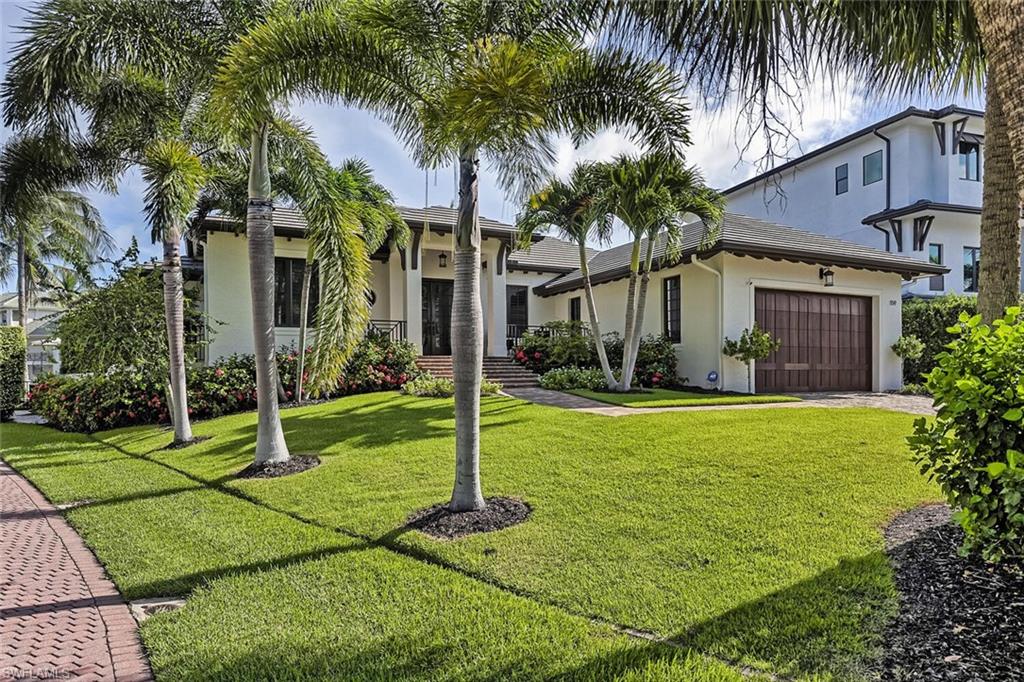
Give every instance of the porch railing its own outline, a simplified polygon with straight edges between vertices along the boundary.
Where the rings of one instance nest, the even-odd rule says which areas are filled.
[[[406,320],[370,320],[366,330],[366,336],[383,336],[395,341],[403,341],[407,339],[407,324]]]
[[[506,343],[507,350],[511,352],[511,350],[520,344],[523,336],[527,332],[541,336],[548,337],[553,337],[566,334],[565,330],[550,327],[546,325],[535,325],[507,324]],[[584,336],[589,336],[591,333],[587,324],[580,324],[580,330]]]

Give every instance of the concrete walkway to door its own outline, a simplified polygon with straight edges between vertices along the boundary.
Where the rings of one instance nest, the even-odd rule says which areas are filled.
[[[117,682],[146,682],[153,678],[138,637],[138,627],[126,604],[91,551],[52,505],[29,483],[0,460],[0,554],[4,562],[0,578],[0,681],[47,679],[99,680]]]
[[[673,407],[635,408],[616,406],[561,392],[537,388],[525,389],[510,389],[505,392],[514,397],[534,403],[612,417],[663,412],[672,412],[780,408],[801,408],[818,407],[833,408],[870,407],[921,415],[935,415],[935,410],[930,397],[885,393],[815,393],[793,394],[803,399],[799,402],[765,403],[738,405],[704,405]]]

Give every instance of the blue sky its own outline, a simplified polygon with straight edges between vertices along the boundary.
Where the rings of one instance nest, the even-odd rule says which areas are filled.
[[[418,169],[385,124],[358,110],[306,102],[293,103],[293,110],[313,127],[325,152],[335,163],[352,156],[364,158],[374,169],[377,179],[394,193],[399,203],[410,206],[450,205],[454,198],[454,167],[427,172]],[[818,82],[800,87],[804,98],[799,111],[791,110],[788,121],[795,134],[790,155],[798,155],[910,105],[924,107],[957,103],[981,108],[979,102],[963,98],[900,99],[876,97],[870,90],[847,81],[835,86]],[[710,185],[725,188],[755,174],[764,148],[756,134],[752,146],[742,155],[739,149],[752,130],[733,102],[705,102],[690,101],[694,111],[690,134],[694,142],[688,159],[702,168]],[[141,214],[143,187],[137,172],[131,172],[122,179],[117,195],[90,193],[120,250],[136,235],[145,257],[157,256],[160,250],[152,245]],[[566,140],[560,146],[556,172],[566,173],[576,160],[609,158],[635,149],[624,136],[614,131],[604,131],[577,150]],[[25,19],[26,0],[0,0],[0,79],[6,71],[6,63],[20,36],[17,29]],[[491,218],[512,222],[517,206],[504,196],[485,167],[481,181],[481,214]],[[6,139],[10,131],[0,128],[0,138]],[[625,235],[617,234],[614,242],[621,243]]]

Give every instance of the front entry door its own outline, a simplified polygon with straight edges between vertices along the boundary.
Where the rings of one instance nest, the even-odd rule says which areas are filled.
[[[422,284],[422,291],[423,355],[451,355],[451,316],[453,293],[453,282],[449,280],[439,280],[423,279]]]

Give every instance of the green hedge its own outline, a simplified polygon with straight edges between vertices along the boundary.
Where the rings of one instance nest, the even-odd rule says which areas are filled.
[[[961,312],[973,316],[977,310],[976,298],[962,295],[948,295],[930,299],[909,299],[904,301],[902,311],[902,333],[903,337],[914,336],[924,343],[924,351],[918,359],[905,359],[903,365],[903,374],[904,382],[910,384],[919,384],[923,382],[922,376],[932,370],[937,364],[937,357],[956,336],[947,330],[957,326]]]
[[[24,331],[20,326],[0,327],[0,421],[5,421],[11,419],[14,409],[22,402],[23,376],[27,349]]]
[[[55,427],[65,431],[90,432],[131,425],[169,422],[166,377],[156,373],[124,368],[112,371],[76,377],[55,375],[43,377],[33,385],[27,399],[31,409],[44,417]],[[187,374],[188,412],[193,419],[204,419],[256,408],[255,363],[252,355],[236,355],[218,360],[215,365],[190,367]],[[383,336],[373,336],[363,340],[356,349],[336,387],[323,397],[336,397],[349,394],[398,389],[416,374],[415,349],[406,342],[393,341]],[[295,389],[297,354],[293,349],[284,349],[277,356],[279,373],[287,398],[291,398]]]

